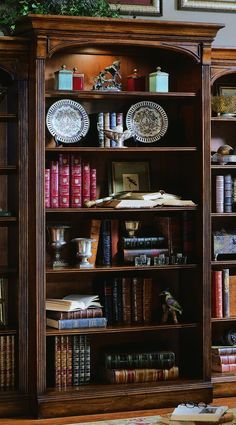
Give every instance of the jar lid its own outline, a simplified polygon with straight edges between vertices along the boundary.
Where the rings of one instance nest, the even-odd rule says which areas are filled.
[[[161,71],[161,67],[158,66],[156,69],[156,72],[151,73],[148,75],[153,76],[168,76],[169,74],[165,72],[163,72]]]
[[[62,65],[60,70],[55,72],[56,73],[67,73],[70,74],[68,73],[72,74],[72,71],[71,70],[67,70],[66,67],[66,65]]]
[[[144,77],[140,75],[137,68],[136,68],[132,71],[134,72],[126,77],[128,78],[142,78]]]

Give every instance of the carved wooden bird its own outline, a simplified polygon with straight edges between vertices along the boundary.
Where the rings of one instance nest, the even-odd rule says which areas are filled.
[[[182,308],[179,303],[172,295],[168,290],[165,290],[158,294],[164,298],[162,305],[163,312],[162,321],[163,323],[167,322],[170,313],[171,317],[172,316],[174,323],[178,323],[177,313],[182,314]]]
[[[123,142],[131,137],[132,137],[132,132],[129,130],[125,130],[124,132],[122,126],[118,125],[113,129],[105,129],[98,126],[98,131],[102,131],[105,135],[107,137],[111,139],[116,141],[118,146],[121,147],[123,146]]]

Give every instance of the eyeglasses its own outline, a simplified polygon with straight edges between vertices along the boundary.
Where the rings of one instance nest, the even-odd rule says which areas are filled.
[[[187,401],[180,404],[188,408],[192,408],[196,407],[203,408],[209,407],[207,406],[209,405],[203,402],[196,403],[191,401]]]

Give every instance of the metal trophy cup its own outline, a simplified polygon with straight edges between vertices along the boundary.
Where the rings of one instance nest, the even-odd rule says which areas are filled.
[[[136,236],[136,232],[139,230],[141,222],[139,221],[125,221],[125,228],[127,232],[129,237],[134,237]]]
[[[67,266],[68,266],[68,262],[63,258],[62,253],[64,247],[67,243],[65,239],[65,231],[71,227],[67,225],[63,225],[57,224],[59,225],[48,225],[47,227],[49,235],[49,241],[48,245],[49,247],[49,251],[51,254],[51,259],[50,263],[51,267],[56,268],[63,268]]]
[[[71,241],[76,243],[77,247],[76,257],[81,261],[76,265],[76,267],[83,268],[90,268],[95,267],[87,261],[92,255],[92,243],[95,239],[87,238],[75,238]]]

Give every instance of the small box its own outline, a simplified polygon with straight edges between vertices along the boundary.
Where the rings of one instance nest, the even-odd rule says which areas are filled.
[[[139,75],[138,70],[136,69],[134,69],[133,73],[127,77],[127,91],[145,91],[145,76]]]
[[[162,72],[160,67],[157,67],[157,71],[150,74],[149,75],[149,91],[152,92],[168,92],[169,90],[169,74],[164,72]]]
[[[72,70],[68,70],[66,69],[66,65],[62,65],[61,70],[55,72],[55,88],[58,90],[72,90],[73,86],[73,72]]]
[[[213,243],[214,259],[217,260],[218,255],[221,254],[236,254],[236,229],[234,229],[229,233],[224,230],[220,231],[213,232]]]
[[[79,72],[78,71],[76,67],[74,68],[73,69],[73,90],[83,90],[84,88],[84,74],[83,74]]]

